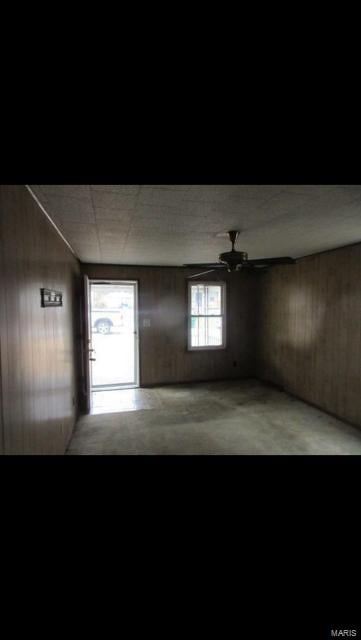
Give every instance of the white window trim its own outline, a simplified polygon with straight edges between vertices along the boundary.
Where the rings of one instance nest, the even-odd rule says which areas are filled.
[[[188,351],[224,350],[227,344],[226,325],[226,281],[213,281],[199,280],[195,281],[193,280],[188,282],[188,340],[187,347]],[[221,286],[221,307],[222,327],[222,345],[191,346],[191,322],[192,318],[191,299],[191,287],[196,285]],[[200,317],[220,317],[218,314],[217,315],[201,316]],[[200,316],[193,316],[196,317]]]

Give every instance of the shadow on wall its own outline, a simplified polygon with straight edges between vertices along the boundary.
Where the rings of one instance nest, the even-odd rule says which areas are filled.
[[[260,378],[274,383],[337,416],[361,427],[360,338],[360,325],[361,311],[360,288],[355,285],[357,280],[352,271],[347,273],[339,263],[337,271],[324,268],[320,260],[325,258],[321,255],[302,261],[290,270],[278,268],[262,276],[259,306],[259,330],[258,373]]]

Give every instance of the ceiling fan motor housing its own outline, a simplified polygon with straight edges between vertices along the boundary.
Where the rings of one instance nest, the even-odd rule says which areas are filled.
[[[236,270],[237,266],[241,265],[248,260],[248,254],[245,252],[233,251],[228,252],[224,252],[219,255],[219,260],[228,266],[230,271]]]

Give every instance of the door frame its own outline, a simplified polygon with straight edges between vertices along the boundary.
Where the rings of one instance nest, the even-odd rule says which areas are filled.
[[[115,390],[134,388],[138,388],[140,385],[140,360],[139,337],[139,280],[131,279],[115,279],[93,278],[89,278],[89,292],[91,292],[91,284],[118,285],[133,285],[134,289],[134,377],[135,379],[133,384],[119,384],[99,386],[98,388],[94,388],[92,385],[91,369],[90,362],[88,364],[89,368],[90,392],[98,391]],[[91,314],[91,295],[89,295],[88,307],[89,309],[89,314]],[[91,322],[89,322],[89,336],[91,339],[92,331]]]
[[[91,393],[90,370],[90,357],[91,335],[89,328],[89,279],[87,275],[83,273],[82,284],[82,294],[80,304],[80,312],[81,322],[82,338],[81,377],[82,375],[81,394],[81,406],[83,411],[88,414],[91,410]]]

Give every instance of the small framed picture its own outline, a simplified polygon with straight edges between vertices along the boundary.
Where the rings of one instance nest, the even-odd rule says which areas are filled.
[[[62,292],[48,289],[44,288],[41,288],[41,307],[51,307],[62,306]]]

